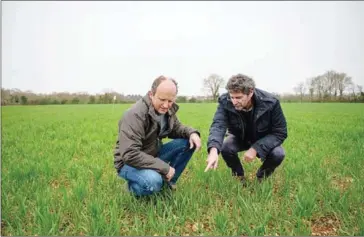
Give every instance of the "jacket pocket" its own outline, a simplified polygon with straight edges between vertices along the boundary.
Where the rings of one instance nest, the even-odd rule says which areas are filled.
[[[266,126],[258,126],[257,129],[258,134],[259,133],[263,133],[268,132],[269,128],[268,125]]]

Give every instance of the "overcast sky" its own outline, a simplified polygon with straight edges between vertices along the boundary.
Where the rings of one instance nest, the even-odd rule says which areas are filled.
[[[181,95],[196,95],[201,93],[202,79],[215,72],[226,79],[234,74],[243,73],[254,78],[258,87],[273,92],[292,92],[296,83],[331,69],[344,72],[353,77],[355,83],[364,85],[364,2],[236,2],[124,2],[120,1],[100,2],[57,2],[53,1],[37,2],[2,2],[2,87],[45,93],[57,91],[100,93],[108,88],[124,94],[146,94],[154,78],[162,74],[173,77],[178,81]]]

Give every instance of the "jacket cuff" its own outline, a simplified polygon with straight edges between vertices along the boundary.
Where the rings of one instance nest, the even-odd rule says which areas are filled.
[[[262,156],[264,156],[264,153],[260,146],[256,143],[251,146],[251,147],[255,149],[257,153],[257,157],[265,159],[263,158],[266,158]]]
[[[170,167],[171,166],[159,158],[155,158],[157,159],[158,159],[158,160],[159,172],[164,175],[167,175],[169,171]]]
[[[220,150],[216,145],[212,144],[213,145],[209,145],[207,149],[207,153],[209,154],[211,148],[216,148],[217,150],[217,154],[219,155],[220,154]]]
[[[197,135],[201,138],[200,132],[197,130],[191,130],[190,132],[189,130],[188,139],[191,135],[192,134],[194,133],[199,134]]]

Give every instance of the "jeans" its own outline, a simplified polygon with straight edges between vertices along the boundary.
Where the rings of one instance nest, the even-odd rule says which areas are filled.
[[[158,192],[161,190],[164,183],[164,180],[161,174],[154,170],[150,169],[139,169],[132,167],[128,165],[124,165],[119,172],[119,176],[123,178],[127,181],[128,185],[128,190],[137,196],[145,196],[153,194]],[[167,143],[162,146],[158,154],[159,158],[167,163],[175,169],[175,174],[168,184],[169,185],[177,184],[176,183],[186,166],[193,154],[196,148],[189,149],[189,139],[175,139]]]
[[[248,144],[238,139],[233,135],[230,134],[224,141],[222,147],[221,154],[226,164],[232,171],[232,175],[237,176],[244,176],[244,170],[241,162],[238,156],[238,152],[249,149],[250,147]],[[263,161],[262,166],[258,170],[256,174],[258,179],[269,177],[280,164],[281,164],[285,157],[285,153],[283,148],[281,146],[277,146],[271,151]]]

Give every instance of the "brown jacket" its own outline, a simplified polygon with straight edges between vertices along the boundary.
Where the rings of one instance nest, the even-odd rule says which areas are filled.
[[[183,125],[180,123],[176,115],[179,108],[177,104],[173,104],[172,108],[168,111],[168,130],[159,136],[160,125],[159,125],[154,108],[148,95],[146,95],[125,112],[119,122],[119,132],[118,137],[114,151],[114,165],[117,171],[125,164],[136,168],[145,169],[153,169],[164,175],[168,173],[170,165],[156,157],[160,147],[162,138],[168,137],[172,139],[179,138],[189,138],[190,134],[194,132],[200,134],[197,130]]]

